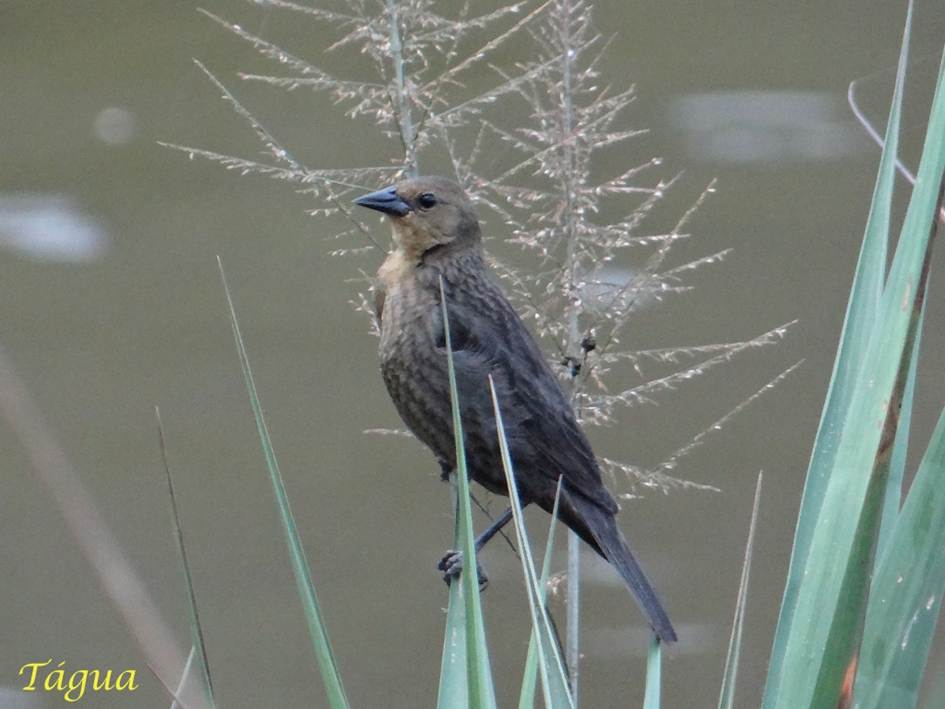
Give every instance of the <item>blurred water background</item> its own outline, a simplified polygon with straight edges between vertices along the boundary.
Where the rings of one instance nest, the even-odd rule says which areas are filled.
[[[260,65],[251,50],[183,2],[6,0],[0,8],[0,341],[182,644],[190,644],[152,411],[161,405],[220,707],[322,706],[323,699],[234,352],[213,256],[224,257],[274,440],[352,703],[360,707],[431,707],[439,668],[445,589],[433,567],[451,539],[448,493],[429,454],[411,440],[363,434],[363,429],[400,427],[376,371],[375,340],[349,304],[359,263],[329,257],[336,224],[305,215],[315,204],[283,183],[243,177],[157,146],[162,139],[255,158],[260,145],[190,61],[197,56],[262,114],[270,128],[315,166],[380,164],[396,154],[369,126],[345,121],[324,96],[240,84],[234,72]],[[846,107],[847,85],[857,77],[866,115],[883,124],[904,18],[903,3],[635,3],[599,0],[596,23],[617,36],[602,68],[609,83],[636,82],[639,97],[628,123],[651,130],[631,148],[635,162],[661,155],[667,176],[685,169],[680,205],[717,176],[717,190],[694,221],[694,255],[734,247],[729,259],[693,275],[696,294],[649,306],[633,326],[633,345],[653,347],[744,339],[796,318],[801,321],[782,345],[752,353],[625,416],[619,427],[591,432],[597,450],[610,457],[652,466],[793,362],[806,359],[798,371],[682,461],[674,473],[722,492],[648,492],[624,504],[623,525],[653,576],[681,633],[665,662],[666,707],[709,707],[715,703],[734,604],[756,473],[766,471],[749,605],[739,706],[757,706],[786,571],[795,515],[870,198],[878,155]],[[139,667],[143,687],[131,695],[97,695],[89,707],[160,706],[167,704],[8,427],[0,427],[0,565],[4,570],[0,686],[18,689],[21,664],[51,657],[73,667]],[[587,554],[583,699],[586,707],[637,706],[642,696],[644,627],[614,574]],[[517,560],[498,542],[483,555],[492,582],[483,599],[502,706],[512,705],[527,644],[527,613]],[[918,2],[913,73],[904,123],[905,161],[913,166],[945,26],[940,2]],[[208,0],[202,5],[342,74],[349,69],[322,51],[330,38],[318,26],[234,0]],[[944,396],[945,302],[933,295],[919,374],[914,439],[923,446]],[[27,705],[16,692],[0,694],[3,706],[54,706],[59,698],[40,695]],[[493,250],[503,253],[501,226],[492,224]],[[941,632],[935,666],[945,672]]]

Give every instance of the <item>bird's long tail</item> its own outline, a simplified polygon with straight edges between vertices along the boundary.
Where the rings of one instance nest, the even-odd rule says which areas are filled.
[[[615,567],[625,582],[657,636],[664,642],[675,642],[677,637],[669,618],[654,590],[617,526],[614,514],[604,509],[579,493],[564,492],[561,519],[567,524]]]

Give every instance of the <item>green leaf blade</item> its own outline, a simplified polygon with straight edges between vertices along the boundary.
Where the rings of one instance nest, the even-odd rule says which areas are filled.
[[[349,705],[331,645],[327,629],[317,597],[310,568],[297,529],[257,392],[248,356],[240,330],[234,304],[228,286],[222,263],[218,256],[218,266],[229,310],[230,320],[246,386],[269,476],[272,485],[296,583],[320,672],[331,709],[348,709]]]
[[[489,383],[495,417],[500,451],[508,489],[525,581],[533,627],[539,640],[536,645],[545,706],[549,709],[573,709],[574,705],[567,678],[558,649],[556,639],[543,600],[544,595],[537,576],[526,529],[513,466],[509,452],[500,405],[491,375]]]
[[[438,693],[436,705],[438,709],[467,709],[469,697],[466,651],[466,630],[465,609],[462,597],[461,583],[454,583],[450,587]]]
[[[786,625],[779,624],[773,671],[766,689],[764,707],[834,707],[837,701],[841,680],[855,653],[861,631],[873,552],[881,519],[890,455],[895,434],[896,416],[901,403],[927,280],[932,220],[937,208],[945,162],[945,88],[940,71],[919,172],[863,363],[863,374],[854,385],[820,510],[810,537],[807,563],[800,570],[803,575]]]
[[[451,585],[450,602],[462,603],[463,611],[466,668],[465,681],[468,694],[468,706],[472,709],[495,709],[496,702],[479,594],[479,585],[469,488],[459,396],[450,335],[447,305],[444,282],[441,276],[439,283],[442,315],[443,319],[456,455],[457,521],[457,546],[463,553],[464,565],[458,582]],[[455,694],[451,687],[441,688],[442,694]],[[455,671],[446,678],[460,677]],[[451,586],[459,586],[454,594]],[[450,642],[450,630],[446,642]]]
[[[911,27],[912,6],[910,1],[886,132],[873,198],[855,274],[827,396],[810,461],[800,508],[788,576],[781,607],[772,653],[766,693],[779,686],[786,642],[796,609],[797,597],[809,560],[811,538],[821,511],[827,484],[834,465],[840,433],[850,407],[853,388],[862,369],[871,330],[874,326],[885,278],[886,259],[901,115]]]
[[[531,632],[519,701],[519,709],[533,709],[538,673],[538,629],[533,625]],[[554,546],[556,522],[558,518],[562,482],[559,478],[546,545],[540,581],[540,601],[546,608],[547,586],[550,574],[552,555]]]
[[[661,668],[662,660],[661,643],[658,636],[652,635],[647,657],[646,678],[646,682],[643,709],[660,709],[661,703]]]
[[[196,601],[196,596],[180,518],[176,495],[167,454],[166,439],[159,408],[155,406],[155,414],[157,423],[160,451],[168,489],[169,502],[175,534],[176,547],[184,581],[188,605],[189,624],[191,633],[192,646],[177,693],[179,696],[186,681],[188,671],[195,657],[200,670],[206,699],[209,707],[215,709],[215,700],[204,636]],[[172,706],[177,704],[176,698]]]
[[[759,473],[756,486],[742,570],[737,598],[736,607],[727,655],[719,701],[719,709],[733,709],[736,688],[737,675],[740,656],[742,634],[747,603],[747,593],[750,575],[762,483],[763,475]]]

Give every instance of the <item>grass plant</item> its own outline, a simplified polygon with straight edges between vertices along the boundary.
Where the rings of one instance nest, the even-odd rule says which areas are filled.
[[[934,431],[914,481],[900,510],[908,428],[901,425],[909,419],[932,246],[940,214],[945,164],[945,64],[940,69],[916,181],[888,271],[887,254],[893,243],[891,217],[901,110],[908,57],[912,9],[910,4],[880,167],[833,374],[808,473],[764,697],[764,709],[796,707],[877,706],[914,707],[945,582],[945,570],[931,550],[945,546],[944,501],[928,492],[945,474],[941,456],[942,425]],[[855,685],[844,681],[856,669]]]
[[[298,593],[300,599],[330,709],[348,709],[349,705],[332,648],[324,618],[317,597],[308,560],[300,539],[257,392],[248,356],[239,326],[235,308],[226,279],[222,261],[218,259],[219,271],[224,290],[237,351],[267,470],[276,500]]]

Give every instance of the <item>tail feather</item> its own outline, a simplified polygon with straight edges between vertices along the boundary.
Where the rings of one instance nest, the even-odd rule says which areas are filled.
[[[578,493],[564,492],[564,502],[561,519],[613,565],[628,587],[655,633],[664,642],[675,642],[677,637],[669,618],[654,590],[628,546],[616,523],[615,516]]]

